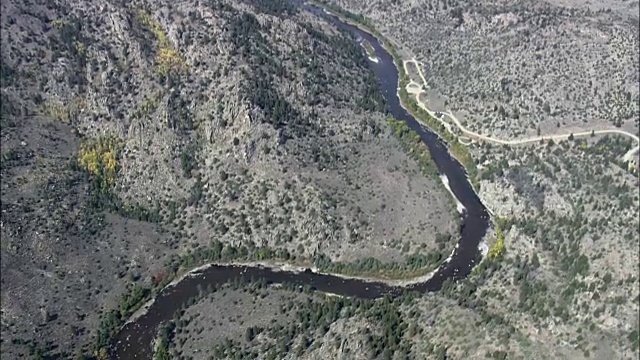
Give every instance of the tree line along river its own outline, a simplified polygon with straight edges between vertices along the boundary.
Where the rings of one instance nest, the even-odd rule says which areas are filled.
[[[402,287],[396,287],[380,282],[374,282],[306,271],[285,271],[256,266],[228,266],[214,265],[184,278],[175,285],[164,288],[156,297],[145,313],[122,327],[112,341],[110,353],[112,359],[151,359],[152,343],[160,324],[171,320],[176,312],[191,298],[196,296],[207,286],[221,284],[237,278],[243,281],[260,278],[269,283],[285,283],[302,286],[308,286],[315,290],[344,296],[371,299],[379,298],[387,295],[396,296],[407,290],[422,292],[439,290],[446,279],[458,279],[466,277],[480,257],[479,245],[489,226],[489,215],[470,183],[464,168],[449,152],[446,145],[437,135],[423,126],[402,107],[397,93],[399,81],[399,70],[394,63],[392,56],[376,37],[361,28],[348,23],[317,6],[309,4],[298,4],[307,10],[367,41],[375,51],[378,61],[370,63],[372,69],[379,80],[381,89],[386,101],[389,113],[397,119],[403,121],[416,132],[427,146],[440,174],[446,176],[451,190],[457,199],[464,205],[463,222],[459,242],[450,259],[439,267],[433,276],[426,281]]]

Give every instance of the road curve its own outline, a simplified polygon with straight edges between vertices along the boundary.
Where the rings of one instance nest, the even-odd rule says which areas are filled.
[[[559,140],[566,139],[570,136],[577,137],[581,137],[602,134],[616,134],[630,137],[636,141],[639,145],[629,150],[623,157],[623,161],[629,161],[633,155],[640,150],[640,138],[636,135],[620,129],[606,129],[577,132],[566,134],[539,136],[524,139],[506,140],[491,137],[474,132],[464,127],[454,114],[450,111],[445,111],[441,113],[450,118],[452,121],[463,134],[470,138],[502,145],[518,145],[537,142],[544,140]],[[418,105],[431,116],[441,122],[450,133],[456,135],[451,128],[451,124],[441,119],[420,100],[419,96],[427,86],[427,82],[424,76],[419,62],[415,59],[403,60],[403,66],[406,74],[407,72],[407,63],[413,63],[423,84],[421,85],[410,79],[409,83],[406,87],[407,92],[415,95],[415,99]]]

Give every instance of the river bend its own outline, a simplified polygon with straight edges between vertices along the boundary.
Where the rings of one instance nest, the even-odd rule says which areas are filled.
[[[176,312],[189,298],[198,295],[200,291],[210,285],[221,284],[238,277],[246,280],[262,278],[268,283],[287,283],[303,286],[307,285],[317,290],[339,295],[369,299],[382,297],[386,294],[395,295],[400,294],[405,289],[423,292],[439,290],[446,279],[458,279],[466,277],[479,258],[479,245],[489,225],[489,215],[469,182],[466,171],[460,163],[450,155],[446,146],[438,136],[423,126],[402,107],[397,93],[399,82],[399,74],[392,57],[375,37],[355,26],[348,24],[312,5],[300,5],[317,15],[326,19],[335,25],[367,40],[375,49],[378,61],[369,63],[378,79],[390,113],[397,119],[404,121],[408,126],[419,134],[423,142],[427,145],[440,173],[448,178],[448,185],[455,196],[464,207],[463,220],[460,239],[449,261],[442,264],[429,280],[402,288],[392,286],[379,282],[374,282],[316,273],[309,271],[300,272],[276,270],[263,267],[231,266],[214,265],[185,278],[176,284],[163,289],[155,299],[146,312],[135,320],[126,324],[114,338],[111,348],[111,359],[151,359],[152,349],[152,342],[161,323],[171,320]]]

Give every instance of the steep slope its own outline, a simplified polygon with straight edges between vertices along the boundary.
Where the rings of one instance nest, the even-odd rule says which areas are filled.
[[[425,176],[416,162],[404,152],[387,124],[384,104],[362,48],[350,36],[287,3],[278,1],[65,1],[55,2],[17,0],[2,2],[2,229],[2,358],[14,358],[42,350],[73,355],[95,334],[101,311],[119,307],[123,317],[134,300],[119,298],[126,288],[162,281],[164,266],[170,257],[218,241],[251,249],[264,246],[298,260],[318,258],[347,262],[375,257],[382,262],[403,261],[410,254],[429,255],[431,268],[451,251],[456,240],[457,218],[450,198],[436,177]],[[359,263],[361,271],[376,271],[377,261]]]
[[[637,144],[627,137],[594,134],[580,139],[571,135],[518,146],[496,145],[477,140],[467,146],[478,167],[479,196],[495,218],[496,232],[488,237],[489,255],[468,279],[445,287],[433,297],[451,296],[457,304],[439,303],[448,310],[424,328],[431,338],[448,346],[447,354],[454,358],[562,359],[611,358],[637,359],[639,343],[638,302],[640,291],[637,263],[640,238],[638,171],[621,159]],[[637,110],[638,24],[615,10],[623,5],[600,1],[595,12],[575,1],[547,1],[567,5],[563,8],[537,1],[501,1],[465,3],[434,1],[377,1],[343,0],[330,2],[359,13],[386,36],[396,40],[404,54],[415,52],[430,87],[429,97],[438,91],[448,93],[448,105],[441,100],[437,110],[464,108],[479,118],[466,124],[485,134],[495,133],[514,138],[588,128],[611,128],[600,121],[607,118],[631,133],[637,132]],[[511,98],[517,103],[529,98],[531,92],[550,103],[527,104],[527,113],[514,111],[508,117],[500,107],[503,100]],[[421,298],[418,324],[428,324],[439,311],[433,303],[425,304]],[[481,110],[483,101],[488,101],[493,110]],[[409,75],[415,80],[417,70],[411,67]],[[499,123],[492,111],[502,113]],[[431,343],[414,347],[427,350]]]

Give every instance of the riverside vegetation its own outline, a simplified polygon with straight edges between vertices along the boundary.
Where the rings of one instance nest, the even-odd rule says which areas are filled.
[[[82,354],[104,358],[106,343],[118,326],[175,274],[207,261],[279,259],[345,273],[396,278],[432,271],[458,241],[459,218],[452,200],[434,173],[428,154],[404,129],[388,124],[384,101],[368,65],[367,54],[352,36],[284,1],[217,1],[51,2],[14,0],[2,2],[2,153],[1,302],[2,357],[49,356],[71,357]]]
[[[360,13],[355,14],[344,9],[326,0],[315,0],[311,2],[329,10],[343,19],[363,28],[380,40],[384,47],[392,56],[399,74],[398,94],[402,104],[409,112],[412,116],[427,126],[432,131],[439,135],[447,144],[450,152],[465,168],[469,176],[470,181],[476,189],[479,185],[476,178],[477,170],[475,161],[465,146],[459,143],[458,137],[448,132],[442,124],[421,108],[418,105],[414,99],[407,93],[406,88],[409,82],[409,76],[402,65],[404,59],[399,55],[397,47],[392,43],[382,34],[378,31],[373,23]]]
[[[331,2],[347,10],[360,14],[381,33],[402,45],[403,50],[420,61],[429,85],[428,91],[429,107],[437,111],[452,110],[465,126],[473,131],[496,138],[513,139],[583,130],[618,128],[636,134],[638,130],[638,49],[638,3],[625,8],[612,1],[594,3],[580,0],[569,2],[551,0],[542,3],[503,1],[482,1],[471,3],[460,1],[434,1],[336,0]]]
[[[615,351],[625,357],[637,349],[637,329],[626,330],[624,326],[615,329],[603,327],[603,321],[611,322],[612,317],[602,318],[602,310],[598,309],[594,318],[583,314],[590,306],[577,302],[575,296],[592,288],[582,288],[575,278],[589,273],[589,258],[574,246],[547,249],[547,237],[540,252],[531,252],[529,242],[517,238],[519,227],[535,228],[541,219],[524,222],[498,218],[496,235],[487,258],[474,271],[472,277],[459,284],[447,284],[440,295],[431,295],[418,299],[414,306],[413,317],[405,315],[403,319],[415,329],[416,323],[426,324],[430,339],[412,337],[397,353],[413,358],[422,356],[488,358],[503,359],[507,358],[602,357]],[[244,341],[220,339],[220,344],[212,347],[199,347],[198,351],[209,352],[220,358],[251,357],[258,353],[276,357],[279,351],[287,351],[296,343],[296,355],[310,358],[349,353],[355,348],[366,357],[385,358],[385,354],[377,353],[374,338],[366,338],[351,344],[344,342],[344,323],[350,320],[349,327],[360,326],[367,327],[367,321],[340,319],[333,321],[331,326],[341,330],[322,328],[321,333],[330,334],[314,344],[304,340],[295,340],[295,328],[285,326],[286,332],[269,332],[258,340],[254,339],[255,335],[264,333],[264,327],[247,327]],[[567,164],[578,161],[580,154],[593,156],[608,167],[630,143],[605,137],[586,141],[563,142],[558,147],[552,142],[542,145],[542,149],[553,149],[556,156],[561,153],[573,157],[575,149],[579,151]],[[499,150],[509,155],[504,149],[485,145],[477,149],[484,164],[480,172],[484,184],[488,184],[486,191],[492,191],[496,186],[488,180],[505,176],[509,162],[505,160],[496,161],[500,169],[485,161],[497,155],[489,152]],[[191,330],[178,330],[181,344],[208,338],[212,328],[204,329],[196,320]],[[526,182],[517,185],[518,193],[494,198],[502,201],[514,199],[524,204],[529,203],[537,209],[540,204],[539,198],[521,199],[522,194],[533,195]],[[517,156],[534,153],[541,155],[526,157],[537,163],[549,157],[550,152],[528,147]],[[182,352],[191,349],[180,344],[171,346],[174,356],[190,357]],[[635,290],[633,276],[624,282],[620,282],[632,295]],[[605,342],[595,340],[602,337],[618,341],[619,348],[612,348]],[[634,174],[627,174],[614,163],[613,170],[632,181]],[[627,196],[629,188],[623,185],[615,187],[617,195]],[[546,303],[539,299],[555,291],[561,295]],[[496,340],[477,343],[477,333]],[[545,269],[557,276],[550,283],[545,280]],[[506,305],[512,301],[513,293],[520,296],[516,306]],[[618,297],[613,314],[626,302]],[[581,324],[571,320],[572,314],[580,314]],[[576,188],[569,187],[562,191],[571,196]],[[622,209],[628,209],[630,197],[621,203]],[[549,261],[546,257],[559,251],[561,255]],[[403,337],[400,329],[399,334],[385,331],[386,335]],[[230,322],[238,321],[242,328],[244,320],[228,318]],[[611,274],[605,274],[604,282],[611,282]],[[621,307],[627,311],[634,311],[633,305]],[[188,317],[182,324],[191,324],[194,318]],[[599,293],[591,299],[595,303],[601,299]],[[523,177],[506,176],[510,182]],[[604,177],[602,184],[609,183],[612,177]],[[307,338],[319,339],[321,335],[315,334]],[[532,336],[531,327],[536,330],[536,336]],[[554,228],[563,223],[550,223]],[[511,155],[510,161],[516,160],[516,155]],[[546,174],[554,173],[542,167]],[[553,290],[564,286],[565,291]],[[559,333],[553,331],[558,327],[562,329]],[[272,352],[264,351],[268,345]],[[434,342],[444,344],[435,347]]]
[[[182,2],[86,3],[25,5],[18,1],[3,2],[2,73],[2,93],[2,357],[82,356],[104,358],[111,334],[150,297],[183,271],[209,261],[281,259],[288,262],[314,264],[330,271],[396,277],[426,271],[454,246],[457,226],[448,194],[441,187],[425,150],[402,125],[387,121],[361,46],[347,35],[282,1],[239,1]],[[304,289],[268,286],[258,279],[250,284],[231,283],[216,289],[205,289],[157,333],[154,358],[249,358],[253,356],[319,359],[343,357],[388,358],[391,352],[406,358],[530,359],[535,358],[635,358],[639,346],[638,325],[630,321],[638,311],[638,270],[624,265],[637,259],[638,178],[618,161],[630,143],[620,138],[598,137],[514,148],[474,144],[468,150],[477,159],[480,196],[498,217],[488,256],[467,280],[446,283],[441,292],[370,301],[330,297]],[[162,47],[152,25],[157,22],[186,66],[160,72],[157,55]],[[104,14],[109,22],[83,16],[85,12]],[[4,46],[21,41],[34,47]],[[47,57],[29,55],[40,48]],[[272,82],[268,74],[279,74],[278,82]],[[145,12],[154,22],[140,20]],[[115,182],[107,180],[115,167]]]
[[[476,160],[479,195],[497,217],[505,217],[490,255],[502,243],[506,249],[498,262],[485,262],[474,270],[474,275],[463,284],[452,288],[462,291],[462,301],[477,309],[476,298],[487,302],[482,305],[505,320],[511,335],[502,334],[500,343],[494,345],[500,356],[511,358],[637,358],[638,337],[638,268],[625,265],[637,262],[639,237],[638,212],[638,173],[620,158],[636,144],[622,137],[593,135],[587,138],[577,139],[572,136],[561,142],[548,141],[519,147],[496,146],[484,143],[472,143],[468,150]],[[383,35],[403,40],[403,52],[428,48],[432,55],[421,59],[422,63],[437,62],[441,53],[419,44],[426,36],[416,36],[408,41],[407,33],[424,30],[425,26],[413,27],[387,20],[404,18],[400,13],[410,12],[414,18],[427,15],[439,18],[462,13],[456,8],[443,10],[443,3],[427,4],[427,8],[414,9],[405,2],[365,4],[357,0],[336,2],[368,16],[364,22],[383,30]],[[593,12],[576,3],[576,8],[567,10],[549,4],[530,11],[538,17],[552,14],[571,19],[585,33],[585,20],[592,16],[604,22],[621,24],[615,36],[618,40],[627,38],[637,25],[632,25],[606,11]],[[453,328],[441,334],[457,348],[448,350],[456,356],[482,356],[481,350],[473,351],[460,345],[468,332]],[[526,6],[502,9],[503,4],[489,5],[478,4],[461,17],[463,23],[474,21],[473,13],[485,15],[502,11],[504,16],[525,10]],[[551,133],[522,122],[525,117],[514,117],[517,121],[502,128],[531,128],[538,133]],[[637,130],[627,116],[608,117],[615,125]],[[634,45],[615,42],[619,50],[616,54],[632,55]],[[426,27],[459,27],[461,23],[432,22]],[[490,121],[478,122],[472,125],[491,131],[497,123]],[[447,86],[455,87],[470,81],[479,81],[475,76],[465,76],[465,81],[453,83],[447,79]],[[615,71],[615,67],[602,64],[598,77]],[[441,77],[450,70],[427,72],[428,79]],[[570,53],[563,53],[560,63],[575,61]],[[451,96],[447,100],[451,103],[464,103],[464,98]],[[601,124],[594,120],[582,126],[598,128]],[[441,36],[428,39],[443,43]],[[450,312],[460,317],[460,308]],[[509,32],[509,26],[495,30]],[[632,110],[633,104],[620,104]],[[622,83],[633,79],[623,77]],[[540,35],[529,29],[534,37]]]

